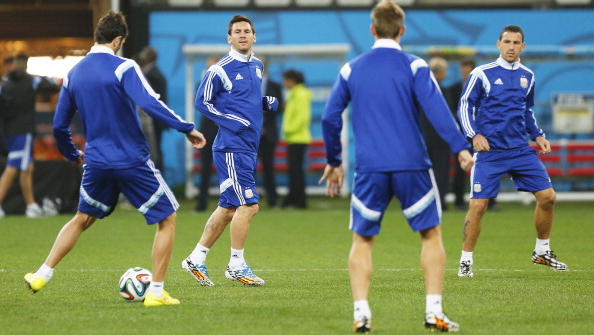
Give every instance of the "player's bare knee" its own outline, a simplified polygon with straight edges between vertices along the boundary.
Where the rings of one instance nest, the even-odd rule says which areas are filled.
[[[469,214],[474,215],[483,216],[486,211],[488,207],[488,205],[489,199],[471,199],[469,206]]]
[[[96,217],[94,217],[88,214],[80,212],[77,212],[72,220],[81,227],[83,231],[87,229],[96,221]]]
[[[554,190],[553,189],[549,189],[544,191],[537,197],[538,205],[543,208],[546,209],[552,209],[554,206],[556,199],[556,194]]]
[[[251,208],[250,209],[250,211],[253,217],[254,216],[259,212],[259,204],[254,204],[247,207]]]
[[[258,213],[259,209],[259,205],[257,204],[252,204],[250,205],[245,205],[240,207],[240,209],[243,213],[251,218],[255,216]]]
[[[173,213],[168,216],[168,217],[163,220],[159,222],[160,227],[163,228],[175,229],[176,225],[176,212]]]
[[[236,210],[235,208],[231,208],[219,207],[218,208],[219,213],[222,213],[222,216],[224,219],[225,224],[228,224],[233,218],[236,212]]]

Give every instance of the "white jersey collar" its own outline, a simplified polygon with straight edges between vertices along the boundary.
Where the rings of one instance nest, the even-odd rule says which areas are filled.
[[[248,62],[252,60],[254,55],[253,51],[249,56],[247,56],[242,54],[232,48],[230,49],[229,55],[236,60],[242,62]]]
[[[520,66],[520,59],[513,63],[511,63],[505,60],[500,56],[497,60],[498,65],[499,65],[505,69],[511,70],[515,70],[519,68]]]
[[[94,45],[89,52],[90,53],[107,53],[113,55],[114,55],[114,51],[110,48],[106,46],[98,45]]]
[[[374,49],[377,48],[394,48],[392,49],[402,50],[400,45],[395,41],[391,39],[379,39],[377,40],[376,40],[372,48]]]

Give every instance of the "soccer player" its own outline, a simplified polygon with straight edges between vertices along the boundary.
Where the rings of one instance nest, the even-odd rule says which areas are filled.
[[[184,133],[195,149],[205,145],[204,136],[194,129],[194,125],[184,121],[163,103],[144,78],[140,68],[133,60],[115,56],[124,43],[129,31],[123,15],[111,11],[99,20],[94,36],[96,42],[86,57],[72,69],[64,80],[54,119],[54,135],[61,153],[70,162],[83,165],[84,171],[80,189],[80,199],[77,213],[60,231],[47,259],[35,274],[30,273],[25,276],[25,281],[33,292],[40,291],[51,278],[55,267],[74,246],[82,232],[91,226],[96,220],[106,217],[113,212],[121,191],[144,216],[148,225],[158,223],[152,252],[153,272],[152,280],[144,302],[144,306],[177,305],[179,300],[172,298],[163,288],[166,271],[173,245],[175,230],[176,211],[179,206],[173,194],[150,159],[147,142],[143,135],[136,106],[140,107],[154,118],[175,129]],[[80,113],[87,142],[85,152],[77,150],[72,141],[69,126],[76,110]]]
[[[419,104],[438,133],[442,136],[465,169],[469,170],[473,163],[468,144],[464,139],[425,61],[401,50],[400,40],[405,31],[403,10],[391,0],[384,0],[376,5],[371,12],[371,33],[375,39],[374,48],[344,65],[333,87],[322,117],[322,124],[328,163],[320,182],[327,180],[326,193],[332,197],[342,186],[344,175],[342,167],[340,134],[342,127],[341,114],[350,102],[352,109],[352,122],[356,143],[356,165],[351,207],[351,221],[349,227],[354,233],[348,264],[354,303],[354,332],[367,332],[371,330],[371,311],[367,302],[372,266],[372,248],[379,231],[384,211],[394,194],[400,201],[404,215],[413,231],[420,233],[422,243],[421,262],[425,277],[426,301],[425,328],[441,331],[459,331],[459,325],[448,318],[442,308],[442,286],[445,267],[445,252],[441,237],[441,208],[439,196],[421,129]]]
[[[481,228],[481,220],[487,208],[489,199],[497,196],[499,190],[501,177],[506,173],[510,175],[518,191],[533,192],[537,202],[535,213],[535,225],[537,234],[536,245],[531,258],[534,263],[548,266],[555,270],[563,271],[567,270],[566,264],[560,262],[550,248],[550,235],[555,200],[556,196],[545,168],[534,150],[530,148],[526,137],[527,133],[540,148],[539,153],[544,154],[550,153],[551,147],[542,130],[538,127],[533,113],[535,84],[534,73],[520,62],[520,53],[525,49],[524,34],[521,28],[515,25],[508,25],[502,29],[497,45],[501,55],[498,59],[474,69],[466,82],[460,101],[458,111],[463,130],[467,138],[472,139],[475,151],[474,157],[475,165],[471,173],[471,188],[469,210],[464,222],[463,244],[458,277],[473,277],[473,253]]]
[[[251,51],[256,38],[254,27],[250,19],[236,14],[229,23],[227,40],[231,47],[230,52],[208,70],[198,89],[195,106],[201,113],[218,124],[219,130],[213,145],[213,157],[220,186],[220,199],[217,208],[208,219],[201,237],[193,252],[182,262],[182,267],[204,286],[215,286],[209,277],[205,262],[210,249],[230,222],[231,256],[225,274],[226,278],[253,286],[264,285],[264,281],[256,275],[246,263],[244,257],[244,247],[251,220],[257,213],[259,196],[256,191],[255,178],[257,163],[257,154],[263,123],[263,110],[272,112],[277,110],[278,102],[276,98],[263,96],[261,85],[263,74],[263,64]]]
[[[6,167],[0,178],[0,218],[5,216],[2,205],[15,178],[19,175],[19,183],[26,206],[25,215],[29,218],[41,218],[47,213],[35,202],[33,186],[33,172],[34,168],[33,155],[33,146],[35,127],[35,101],[36,93],[51,93],[59,91],[58,86],[46,78],[37,76],[32,76],[27,73],[28,55],[20,54],[13,58],[12,63],[8,63],[10,70],[5,81],[0,82],[0,112],[4,126],[5,141],[9,151]]]

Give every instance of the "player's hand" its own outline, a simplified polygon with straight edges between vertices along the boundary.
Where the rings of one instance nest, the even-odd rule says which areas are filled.
[[[467,172],[468,171],[473,167],[474,163],[472,156],[468,150],[463,150],[458,153],[458,159],[460,166],[463,170]]]
[[[77,159],[70,162],[71,164],[79,166],[79,165],[83,165],[85,163],[84,158],[84,152],[80,150],[77,150],[79,155]]]
[[[318,185],[321,185],[327,179],[326,190],[326,195],[333,198],[335,194],[339,194],[343,183],[344,175],[344,171],[341,165],[334,167],[327,164],[324,171],[323,175],[318,182]]]
[[[478,134],[474,136],[473,141],[473,146],[477,152],[487,152],[491,149],[487,140],[483,135],[479,134]]]
[[[197,130],[193,129],[192,131],[186,134],[187,139],[192,143],[192,147],[196,149],[200,149],[204,147],[205,146],[207,141],[206,140],[202,133],[198,132]]]
[[[551,152],[551,148],[550,141],[547,140],[543,137],[540,136],[536,138],[536,142],[540,148],[541,150],[538,151],[540,154],[545,155]]]

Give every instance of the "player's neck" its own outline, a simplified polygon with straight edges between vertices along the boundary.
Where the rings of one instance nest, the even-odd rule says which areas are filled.
[[[243,51],[239,51],[232,47],[231,48],[231,56],[239,60],[241,60],[245,62],[249,62],[250,61],[252,56],[253,56],[252,48],[251,48],[248,50],[241,52]]]
[[[393,39],[383,37],[379,37],[376,35],[374,35],[374,40],[376,41],[382,39],[390,40],[394,41],[400,45],[400,36],[397,37]]]
[[[95,43],[94,46],[106,47],[107,48],[111,49],[114,53],[115,55],[120,50],[120,46],[117,46],[117,47],[112,43],[104,43],[106,44]]]

